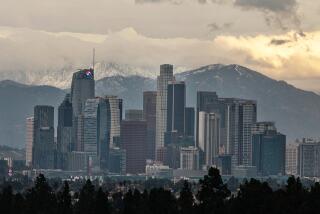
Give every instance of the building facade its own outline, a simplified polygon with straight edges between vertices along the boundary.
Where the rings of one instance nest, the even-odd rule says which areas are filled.
[[[34,120],[33,143],[33,155],[32,164],[33,168],[38,169],[55,169],[55,154],[54,131],[54,107],[50,106],[41,106],[39,105],[34,107]]]
[[[195,147],[182,147],[180,150],[180,169],[193,170],[197,170],[200,168],[199,159],[199,149]]]
[[[72,128],[73,111],[72,104],[70,100],[70,96],[68,93],[65,98],[61,104],[58,109],[58,116],[57,137],[57,167],[60,169],[66,169],[67,165],[68,153],[72,151],[72,134],[73,126]]]
[[[71,89],[71,101],[73,109],[73,137],[72,150],[77,151],[83,151],[83,138],[82,140],[83,132],[82,125],[77,123],[81,123],[83,121],[78,121],[83,113],[85,105],[86,100],[95,97],[95,88],[94,73],[93,69],[83,69],[74,73],[72,78]]]
[[[147,124],[147,159],[155,160],[155,149],[156,129],[156,112],[157,96],[157,92],[155,91],[147,91],[143,93],[143,117]]]
[[[32,162],[33,152],[32,153],[33,147],[33,138],[34,132],[33,134],[34,128],[34,117],[28,117],[26,120],[26,165],[27,167],[31,167],[32,166]]]
[[[273,123],[268,122],[264,123],[260,122],[253,126],[252,144],[252,165],[256,166],[258,174],[265,176],[276,175],[285,175],[285,164],[286,142],[286,136],[280,133],[278,133]]]
[[[147,135],[147,123],[144,121],[125,121],[125,120],[121,122],[121,127],[120,144],[122,149],[126,151],[126,172],[132,174],[137,174],[145,172],[147,147],[146,145]]]
[[[110,137],[109,135],[110,141],[110,148],[117,147],[119,143],[120,137],[120,124],[122,120],[123,102],[124,101],[116,96],[105,96],[104,98],[107,105],[108,122],[108,129],[110,129]]]
[[[110,132],[107,126],[107,106],[105,101],[101,98],[95,98],[93,99],[88,99],[85,104],[84,114],[84,151],[92,162],[92,167],[98,169],[108,169],[109,147],[109,134]]]
[[[204,165],[209,167],[213,165],[214,165],[215,161],[219,154],[220,136],[220,117],[218,114],[214,113],[209,113],[201,111],[200,113],[199,111],[199,148],[203,151],[204,155],[203,161]]]
[[[160,74],[157,79],[157,95],[156,116],[156,150],[159,149],[164,146],[165,137],[165,133],[167,129],[167,100],[168,84],[169,82],[174,80],[173,73],[173,66],[168,64],[165,64],[160,66]]]

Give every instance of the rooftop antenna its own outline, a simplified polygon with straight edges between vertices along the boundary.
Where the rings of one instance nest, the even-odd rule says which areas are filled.
[[[93,48],[93,53],[92,66],[93,71],[94,71],[95,63],[95,48]]]

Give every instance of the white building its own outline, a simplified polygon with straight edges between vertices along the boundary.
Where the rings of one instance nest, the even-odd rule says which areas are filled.
[[[193,170],[198,170],[199,168],[199,149],[195,147],[182,147],[180,150],[180,169]]]
[[[298,173],[297,169],[298,165],[298,144],[296,143],[292,143],[294,144],[287,144],[286,147],[286,174],[289,175],[297,175]]]
[[[209,113],[201,111],[200,113],[199,111],[199,147],[204,153],[204,164],[207,166],[211,166],[213,165],[215,160],[218,156],[219,155],[220,135],[220,117],[218,114],[214,113]]]
[[[158,76],[157,81],[157,96],[156,117],[156,153],[157,155],[157,150],[164,146],[164,135],[166,131],[167,127],[167,93],[168,85],[169,81],[173,81],[174,80],[173,73],[173,66],[168,64],[165,64],[160,66],[160,76]]]
[[[33,152],[32,154],[33,144],[33,139],[34,121],[34,117],[28,117],[26,120],[26,166],[30,167],[32,164],[32,158]]]
[[[104,98],[106,102],[108,111],[109,118],[107,119],[109,120],[107,125],[110,130],[110,148],[118,147],[116,146],[118,140],[119,142],[120,136],[120,125],[122,118],[122,99],[120,99],[116,96],[105,96]]]

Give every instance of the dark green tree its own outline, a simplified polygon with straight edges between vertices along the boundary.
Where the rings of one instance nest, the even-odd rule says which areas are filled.
[[[199,202],[198,208],[198,212],[207,214],[212,213],[223,213],[225,212],[225,208],[224,204],[227,197],[231,194],[229,190],[227,188],[226,184],[223,183],[219,170],[217,168],[213,168],[211,167],[208,172],[208,175],[205,175],[204,178],[199,181],[200,189],[197,194],[197,198]]]
[[[70,192],[69,185],[67,181],[65,181],[63,186],[62,190],[57,193],[57,201],[58,213],[63,214],[68,214],[72,213],[72,209],[71,198]]]
[[[190,185],[187,181],[185,179],[182,190],[180,191],[180,195],[178,200],[178,204],[179,212],[182,214],[190,214],[194,213],[194,205],[195,201],[194,200],[194,196],[191,190]]]
[[[94,213],[97,214],[107,214],[111,213],[110,206],[108,199],[108,193],[106,193],[102,190],[101,186],[96,193],[95,202],[95,209]]]
[[[79,200],[76,206],[76,213],[79,214],[94,214],[95,208],[95,188],[89,179],[88,179],[85,184],[82,188],[79,195]]]

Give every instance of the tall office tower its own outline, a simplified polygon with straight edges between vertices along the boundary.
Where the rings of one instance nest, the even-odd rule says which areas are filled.
[[[298,149],[298,174],[302,177],[319,177],[320,175],[320,142],[308,139],[308,140],[304,139],[302,143],[299,144]]]
[[[54,107],[50,106],[34,106],[34,124],[33,147],[33,157],[32,164],[33,168],[38,169],[53,169],[55,165],[54,160],[55,149],[54,138]]]
[[[108,170],[110,173],[114,173],[124,175],[126,174],[126,151],[122,149],[118,148],[115,147],[115,148],[110,149],[109,156]]]
[[[195,118],[195,113],[194,108],[190,107],[186,107],[188,108],[185,108],[185,135],[189,137],[194,137]]]
[[[125,120],[121,122],[121,132],[120,141],[121,149],[124,149],[126,152],[126,169],[127,173],[136,174],[145,172],[147,146],[146,148],[147,132],[147,123],[144,121],[125,121]]]
[[[109,139],[109,131],[107,125],[107,106],[105,100],[101,98],[96,98],[92,99],[88,99],[85,104],[83,123],[84,125],[84,151],[87,155],[91,164],[88,169],[91,170],[90,167],[100,169],[107,169],[108,165]]]
[[[157,79],[157,95],[156,116],[156,150],[160,149],[164,147],[165,133],[167,129],[167,100],[168,84],[169,82],[174,80],[173,71],[173,66],[169,64],[165,64],[160,66],[160,74]]]
[[[32,151],[33,145],[33,139],[34,121],[34,117],[30,117],[26,118],[26,166],[31,167],[32,165],[32,159],[33,155]]]
[[[104,98],[107,105],[108,113],[108,129],[110,129],[110,148],[117,147],[119,143],[120,135],[120,125],[122,118],[122,99],[120,99],[116,96],[106,96]]]
[[[156,112],[157,92],[155,91],[147,91],[143,93],[143,113],[144,119],[147,123],[147,159],[154,160],[155,160],[155,148],[156,128]]]
[[[82,125],[77,123],[82,121],[78,121],[79,117],[83,114],[84,109],[86,100],[95,97],[95,90],[94,73],[93,69],[83,69],[74,73],[72,78],[71,89],[71,101],[73,109],[73,146],[72,150],[83,151],[83,139],[77,138],[83,136],[83,132]]]
[[[70,94],[67,94],[65,98],[61,104],[58,109],[58,117],[57,138],[57,167],[60,169],[67,169],[67,163],[68,153],[72,151],[72,125],[73,111],[72,104],[70,100]]]
[[[199,152],[198,148],[194,147],[182,147],[180,151],[180,167],[181,169],[192,170],[198,170],[199,168]]]
[[[243,165],[248,166],[252,165],[252,125],[257,122],[257,108],[256,101],[248,100],[238,100],[239,108],[239,127],[238,144],[235,145],[236,149],[235,154],[238,159],[238,165]]]
[[[290,143],[286,145],[286,174],[289,175],[298,175],[297,169],[298,167],[298,144],[296,143]]]
[[[253,125],[252,140],[252,165],[257,167],[257,172],[263,176],[276,175],[285,175],[285,164],[286,142],[286,136],[282,134],[277,132],[274,123],[268,122],[260,122]]]
[[[213,165],[216,161],[216,157],[217,159],[219,155],[220,135],[220,117],[218,114],[214,113],[209,113],[201,111],[200,113],[199,111],[199,147],[202,151],[204,154],[204,160],[202,161],[204,165],[209,167]]]
[[[143,115],[143,110],[133,109],[128,109],[130,110],[126,110],[125,113],[125,120],[144,120]]]
[[[215,109],[216,104],[217,106],[218,101],[218,97],[216,93],[217,92],[198,91],[197,94],[197,98],[196,121],[196,144],[199,145],[199,112],[203,111],[204,112],[217,112]]]
[[[170,81],[168,82],[167,101],[167,123],[166,132],[168,133],[173,132],[177,132],[178,137],[179,136],[184,136],[185,130],[185,117],[186,95],[186,91],[185,82]]]

